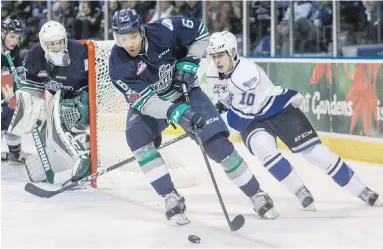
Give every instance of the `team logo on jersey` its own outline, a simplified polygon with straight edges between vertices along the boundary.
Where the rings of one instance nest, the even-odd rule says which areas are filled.
[[[131,89],[128,89],[126,92],[126,94],[128,101],[130,104],[134,104],[140,97],[140,95]]]
[[[172,81],[173,76],[175,68],[175,62],[173,65],[169,64],[165,64],[160,66],[158,72],[159,77],[159,81],[151,85],[150,84],[150,88],[155,92],[158,93],[162,93],[166,91],[171,87]]]
[[[61,83],[54,80],[48,80],[48,81],[44,83],[46,90],[48,90],[56,92],[61,89],[67,90],[69,91],[73,91],[74,89],[73,87],[69,86],[65,86]]]
[[[41,70],[37,75],[37,77],[48,77],[48,75],[46,70]]]
[[[147,68],[147,64],[144,62],[142,61],[138,63],[138,66],[137,75],[139,75]]]
[[[169,49],[165,50],[167,51],[162,52],[159,56],[159,58],[160,58],[166,54],[171,50]]]
[[[227,85],[225,84],[215,84],[213,88],[213,93],[217,95],[218,95],[219,100],[227,106],[231,106],[232,101],[233,97],[233,94],[231,93],[230,92]]]

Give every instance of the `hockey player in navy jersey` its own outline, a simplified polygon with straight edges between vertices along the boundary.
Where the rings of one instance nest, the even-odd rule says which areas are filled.
[[[39,140],[36,144],[37,150],[41,152],[43,146],[45,150],[45,156],[38,153],[28,158],[25,163],[31,181],[36,182],[47,181],[53,183],[59,183],[77,180],[81,178],[89,172],[90,161],[89,156],[88,117],[88,59],[86,46],[74,40],[68,40],[65,28],[59,23],[55,21],[49,21],[43,25],[39,33],[39,42],[30,49],[24,59],[23,65],[25,79],[20,82],[20,88],[15,92],[17,105],[9,131],[18,135],[32,133],[33,137]],[[46,90],[52,95],[46,106],[43,95]],[[34,131],[34,127],[38,127],[39,135]]]
[[[127,115],[126,132],[126,139],[142,170],[157,193],[165,199],[166,218],[180,225],[190,223],[185,212],[186,208],[184,199],[175,189],[166,165],[157,149],[161,142],[161,133],[168,125],[168,121],[179,125],[194,139],[193,128],[197,126],[206,152],[210,158],[222,166],[230,180],[241,189],[244,194],[250,198],[254,209],[263,218],[274,218],[278,215],[273,208],[273,202],[265,192],[261,191],[258,182],[244,160],[237,152],[228,138],[229,133],[225,124],[214,106],[198,85],[197,68],[208,44],[209,34],[204,24],[200,20],[177,17],[161,19],[151,24],[143,25],[139,16],[134,9],[123,9],[114,14],[112,23],[113,33],[116,44],[112,49],[109,61],[109,71],[110,77],[115,86],[123,93],[131,107]],[[190,106],[186,104],[181,88],[186,83],[190,99]]]
[[[303,207],[313,207],[314,198],[289,162],[277,148],[276,137],[280,138],[289,148],[294,153],[298,153],[309,162],[318,167],[331,177],[339,186],[344,188],[352,194],[372,206],[379,202],[377,193],[371,190],[359,179],[351,168],[341,158],[330,151],[328,147],[322,144],[315,130],[303,112],[298,108],[302,102],[303,96],[294,90],[282,88],[273,84],[261,67],[245,58],[239,58],[237,51],[237,42],[235,37],[232,33],[224,31],[215,33],[211,36],[209,45],[206,52],[208,60],[215,65],[207,73],[208,83],[213,85],[213,90],[219,101],[219,105],[227,108],[227,121],[230,127],[240,132],[241,136],[249,151],[258,157],[261,162],[276,179],[285,184],[289,191],[298,197]]]
[[[1,108],[2,106],[1,117],[1,137],[5,136],[6,142],[8,146],[8,152],[2,152],[1,158],[3,162],[8,160],[13,163],[24,163],[29,154],[22,151],[21,144],[21,137],[13,134],[7,131],[13,115],[13,109],[9,108],[8,103],[9,99],[13,97],[16,86],[14,84],[13,89],[2,86],[2,92],[1,97],[2,101]],[[1,67],[2,74],[6,72],[11,74],[10,66],[4,52],[9,51],[14,65],[20,77],[22,74],[22,62],[20,56],[20,50],[18,46],[22,38],[22,30],[19,21],[15,19],[8,19],[1,21],[1,37],[2,41],[1,48]]]

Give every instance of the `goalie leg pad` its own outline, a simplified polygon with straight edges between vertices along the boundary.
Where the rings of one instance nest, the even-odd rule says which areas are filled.
[[[20,136],[24,134],[30,133],[35,126],[38,121],[44,119],[42,115],[45,105],[45,101],[41,98],[41,94],[40,92],[24,90],[25,89],[21,89],[16,91],[15,96],[16,94],[16,108],[13,115],[8,131],[13,134]]]
[[[33,156],[28,157],[25,163],[26,170],[31,181],[34,182],[42,182],[47,180],[47,176],[40,158],[38,154],[31,155]]]
[[[58,91],[49,101],[47,109],[47,118],[41,129],[41,143],[44,147],[52,170],[55,174],[69,170],[72,173],[69,177],[72,181],[77,180],[85,176],[89,171],[90,164],[89,151],[88,136],[85,132],[74,135],[69,131],[66,128],[62,123],[60,117],[60,105],[61,91]],[[40,169],[44,169],[42,163],[39,164],[34,160],[26,164],[27,170],[32,175],[31,180],[36,181],[43,179],[39,174],[32,174],[32,172],[36,172],[41,173]],[[67,181],[68,178],[64,179],[55,179],[55,182],[60,182]],[[39,177],[34,177],[36,175]]]

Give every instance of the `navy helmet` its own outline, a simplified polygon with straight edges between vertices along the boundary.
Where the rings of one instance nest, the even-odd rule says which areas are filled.
[[[11,32],[21,33],[22,31],[21,26],[19,21],[15,19],[6,19],[1,21],[1,29],[2,33],[6,35],[7,34]]]
[[[112,27],[113,33],[118,34],[125,34],[140,31],[143,24],[142,20],[139,14],[133,9],[128,8],[128,9],[117,10],[114,14],[113,16],[112,23]]]

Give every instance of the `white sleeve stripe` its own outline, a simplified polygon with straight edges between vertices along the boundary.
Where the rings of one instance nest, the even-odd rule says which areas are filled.
[[[201,20],[198,30],[201,34],[201,29],[203,25],[203,22]],[[202,28],[202,30],[203,30],[203,29]]]
[[[197,41],[204,38],[209,36],[209,33],[206,33],[196,38],[195,41]]]

